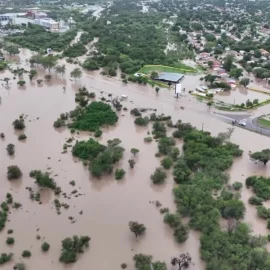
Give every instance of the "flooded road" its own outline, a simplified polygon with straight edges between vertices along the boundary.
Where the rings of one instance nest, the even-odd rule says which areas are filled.
[[[123,181],[115,181],[113,176],[107,176],[99,180],[92,178],[81,162],[73,158],[69,149],[67,154],[61,154],[65,141],[72,136],[68,129],[55,130],[52,123],[59,117],[60,113],[67,112],[75,108],[74,96],[78,88],[85,85],[90,92],[96,92],[96,100],[103,96],[107,98],[109,93],[115,96],[128,95],[128,99],[122,104],[130,110],[135,107],[156,108],[161,113],[172,116],[173,121],[180,119],[202,129],[208,130],[216,135],[230,126],[213,115],[206,104],[199,102],[187,92],[198,85],[200,76],[186,76],[182,86],[187,89],[184,97],[177,99],[173,97],[173,90],[160,90],[158,96],[153,87],[130,84],[125,85],[119,80],[105,77],[96,72],[85,72],[82,78],[76,82],[69,80],[69,73],[75,66],[66,63],[66,75],[56,77],[53,72],[53,81],[38,86],[35,79],[30,83],[27,73],[23,75],[27,85],[21,88],[17,86],[17,79],[9,82],[9,91],[5,87],[5,82],[0,82],[0,94],[2,101],[0,108],[0,132],[4,132],[6,136],[4,140],[0,139],[0,178],[1,184],[0,197],[2,202],[7,192],[12,193],[14,201],[22,203],[22,209],[12,209],[6,227],[0,234],[0,251],[14,253],[13,262],[20,262],[23,249],[29,249],[32,253],[31,259],[23,259],[29,270],[40,269],[79,269],[118,270],[121,263],[128,263],[128,269],[134,269],[132,258],[136,253],[152,254],[154,260],[164,261],[169,265],[171,257],[186,252],[190,253],[195,264],[189,269],[196,270],[204,269],[204,263],[200,260],[199,247],[199,233],[190,230],[188,241],[180,245],[174,242],[172,232],[163,222],[163,217],[154,203],[157,199],[162,203],[162,207],[168,207],[172,212],[176,210],[172,195],[173,179],[169,176],[164,186],[156,187],[152,186],[150,176],[159,164],[159,160],[154,156],[157,151],[156,141],[146,145],[143,140],[150,128],[135,127],[133,118],[128,111],[119,112],[119,121],[115,127],[104,128],[101,142],[105,144],[108,139],[120,138],[123,146],[126,150],[123,158],[117,166],[125,170],[126,174]],[[235,128],[231,141],[238,144],[245,151],[243,157],[237,160],[230,171],[231,177],[230,182],[239,181],[244,182],[246,177],[255,173],[259,175],[270,175],[270,168],[252,163],[248,157],[248,151],[262,150],[269,144],[269,138],[241,129]],[[53,202],[55,195],[47,190],[41,192],[42,205],[29,199],[29,192],[24,188],[31,187],[37,190],[34,180],[29,177],[29,172],[34,169],[51,172],[56,182],[68,195],[76,188],[81,196],[70,195],[71,199],[66,199],[60,196],[59,200],[70,205],[69,209],[61,209],[61,215],[57,215]],[[87,235],[91,237],[90,246],[74,265],[66,267],[58,262],[61,249],[61,240],[72,235]],[[242,198],[247,208],[245,220],[252,225],[255,234],[267,234],[266,223],[257,219],[255,207],[250,207],[246,201],[252,194],[243,186]],[[26,128],[24,132],[27,136],[26,142],[18,141],[18,133],[13,130],[12,122],[22,114],[26,115]],[[147,227],[146,234],[137,241],[133,234],[129,231],[128,224],[131,220],[141,222]],[[6,177],[6,168],[10,165],[18,165],[23,173],[22,180],[8,181]],[[137,148],[141,151],[136,157],[136,164],[133,170],[129,168],[128,161],[132,156],[130,148]],[[15,245],[10,247],[5,244],[8,229],[14,229]],[[21,66],[29,70],[26,60],[31,54],[28,50],[21,50]],[[41,248],[42,240],[36,240],[37,234],[52,246],[47,254],[42,253]],[[15,157],[8,156],[5,149],[8,143],[15,144]],[[74,135],[75,140],[89,139],[89,134],[84,132]],[[38,67],[38,78],[44,79],[45,71]],[[14,77],[7,70],[1,77]],[[3,269],[12,269],[13,263],[4,265]],[[74,217],[75,223],[70,223],[69,216]],[[74,188],[69,183],[73,179],[76,183]],[[67,87],[63,93],[63,85]]]

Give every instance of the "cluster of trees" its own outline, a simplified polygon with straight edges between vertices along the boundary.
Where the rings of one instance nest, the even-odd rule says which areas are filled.
[[[76,43],[74,45],[70,46],[63,52],[63,56],[73,58],[75,58],[85,54],[87,51],[84,45],[80,42]]]
[[[28,25],[23,34],[9,36],[5,38],[8,42],[12,42],[21,46],[22,47],[28,48],[34,51],[47,50],[47,48],[51,48],[53,50],[58,51],[62,51],[66,49],[69,45],[71,41],[75,38],[76,34],[76,30],[71,30],[64,33],[55,33],[48,31],[43,27],[35,24],[28,23]]]
[[[78,237],[79,236],[74,236],[71,238],[69,237],[64,239],[62,242],[62,251],[60,256],[59,261],[64,263],[66,264],[73,263],[77,261],[78,254],[83,253],[85,248],[89,246],[90,237],[86,236],[82,236]]]
[[[100,144],[96,141],[92,139],[87,140],[89,141],[82,141],[78,142],[73,146],[72,151],[73,155],[82,159],[90,162],[89,168],[93,176],[98,177],[102,176],[103,174],[107,174],[113,172],[113,165],[121,159],[123,155],[124,149],[120,146],[121,140],[117,139],[107,141],[107,146],[105,146]],[[116,176],[120,178],[124,176],[125,172],[119,170]]]
[[[270,178],[268,178],[261,176],[251,176],[246,179],[246,184],[247,188],[249,188],[251,187],[253,191],[258,197],[263,199],[264,200],[269,200],[270,198]]]
[[[201,243],[201,253],[204,260],[206,260],[208,269],[230,269],[235,268],[252,269],[256,256],[268,254],[262,247],[258,253],[256,248],[261,247],[265,244],[264,237],[261,242],[259,237],[252,236],[249,227],[239,221],[244,217],[245,211],[245,207],[243,203],[239,198],[237,191],[242,187],[241,183],[236,183],[234,190],[228,190],[225,186],[229,178],[225,171],[232,165],[234,157],[242,156],[242,152],[237,145],[229,142],[230,137],[233,130],[221,133],[216,137],[211,136],[209,132],[198,130],[190,125],[179,121],[172,127],[176,127],[172,137],[183,139],[184,143],[183,148],[184,154],[176,158],[173,167],[173,173],[174,179],[179,185],[174,188],[174,195],[178,210],[177,214],[167,213],[164,218],[164,222],[168,224],[174,231],[174,235],[177,241],[182,242],[186,240],[188,236],[188,227],[181,222],[181,217],[189,217],[189,227],[202,232]],[[221,217],[227,220],[228,224],[225,232],[220,226],[219,221]],[[215,199],[211,193],[216,190],[221,191]],[[243,250],[248,253],[247,259],[241,256]],[[166,138],[165,142],[170,140],[165,137],[160,137],[159,144]],[[234,258],[230,257],[232,253],[236,254]],[[239,247],[234,251],[235,245]],[[265,258],[269,259],[269,255]]]
[[[51,189],[54,190],[58,187],[57,186],[53,178],[50,177],[49,173],[45,172],[44,174],[42,171],[38,170],[32,170],[30,173],[30,177],[35,179],[38,186],[42,187],[46,187]]]
[[[77,110],[76,113],[71,113],[70,116],[72,119],[72,123],[68,125],[70,126],[68,127],[73,128],[80,130],[94,131],[99,130],[101,126],[106,125],[113,125],[118,121],[118,117],[114,111],[112,110],[111,106],[102,102],[92,102],[91,104],[80,110]]]

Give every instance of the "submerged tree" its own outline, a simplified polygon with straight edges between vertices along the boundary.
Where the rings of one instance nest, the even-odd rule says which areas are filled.
[[[171,259],[171,263],[173,266],[177,266],[178,268],[178,270],[182,270],[190,268],[189,267],[192,263],[192,259],[190,255],[188,254],[190,253],[184,253],[182,254],[178,257],[174,257]]]
[[[66,69],[65,65],[59,65],[55,67],[55,71],[57,75],[58,73],[63,75],[65,73]]]
[[[136,237],[137,239],[137,237],[145,232],[146,228],[144,225],[134,221],[130,221],[129,224],[130,231],[134,233]]]
[[[77,77],[78,78],[81,78],[82,74],[82,72],[80,68],[75,68],[72,72],[71,70],[70,76],[74,78],[76,82]]]
[[[14,155],[15,151],[15,145],[13,144],[8,144],[6,148],[6,149],[8,153],[8,155]]]
[[[21,177],[22,175],[22,173],[19,167],[15,165],[11,165],[13,166],[8,166],[7,171],[7,178],[10,180],[17,179]]]
[[[264,149],[264,150],[252,153],[251,155],[250,153],[250,158],[255,161],[263,163],[265,165],[267,164],[270,159],[270,149]]]

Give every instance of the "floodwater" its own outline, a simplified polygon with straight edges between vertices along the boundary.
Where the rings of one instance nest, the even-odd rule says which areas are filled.
[[[226,91],[220,92],[215,95],[215,99],[222,101],[226,103],[232,104],[236,104],[241,105],[241,103],[246,103],[247,100],[253,101],[254,99],[258,99],[260,103],[261,102],[264,101],[270,98],[270,95],[265,94],[260,92],[254,91],[240,87],[242,88],[237,88],[230,91]]]
[[[65,141],[72,136],[67,129],[54,130],[53,123],[62,112],[67,112],[75,108],[74,96],[78,88],[85,85],[88,90],[97,94],[96,100],[111,93],[115,96],[128,95],[128,99],[122,105],[130,110],[135,107],[156,108],[161,113],[172,116],[173,121],[180,119],[191,123],[198,128],[203,128],[210,131],[215,135],[229,127],[226,123],[221,122],[204,103],[199,102],[187,92],[198,85],[200,76],[186,76],[182,86],[187,89],[185,95],[178,99],[173,97],[173,90],[162,89],[157,96],[153,87],[130,84],[124,86],[120,80],[105,77],[96,72],[84,72],[83,77],[76,82],[70,80],[69,75],[74,66],[66,63],[67,71],[64,77],[53,75],[53,81],[38,86],[35,81],[30,82],[25,74],[26,86],[21,88],[16,85],[17,79],[9,82],[10,86],[7,91],[4,82],[0,83],[0,93],[2,100],[0,107],[0,132],[5,132],[6,138],[0,141],[0,179],[1,183],[0,196],[2,201],[8,191],[12,193],[14,201],[19,202],[23,205],[22,209],[16,210],[12,209],[6,227],[0,234],[0,252],[14,252],[13,262],[25,261],[28,270],[67,269],[86,270],[84,269],[113,270],[120,269],[120,264],[124,262],[128,264],[128,269],[134,270],[132,258],[136,253],[152,254],[154,260],[166,261],[171,270],[170,258],[189,251],[195,264],[189,269],[196,270],[204,269],[205,264],[201,261],[199,253],[199,233],[190,231],[188,240],[182,245],[175,243],[172,233],[163,222],[163,217],[153,202],[157,200],[161,202],[163,207],[168,207],[172,212],[176,210],[172,195],[173,181],[170,173],[165,185],[158,187],[151,185],[150,176],[159,164],[159,160],[154,156],[157,151],[156,141],[146,145],[143,140],[150,128],[135,127],[134,119],[129,112],[119,112],[119,121],[115,127],[105,128],[100,142],[104,143],[109,139],[120,138],[126,151],[122,160],[117,166],[125,169],[126,173],[124,180],[117,182],[110,176],[103,177],[101,180],[93,179],[81,162],[73,158],[69,149],[67,154],[61,154]],[[248,159],[248,151],[254,151],[266,148],[269,143],[269,138],[236,127],[230,141],[238,144],[245,151],[243,157],[238,159],[230,170],[231,182],[238,181],[244,182],[246,177],[253,174],[270,175],[270,168],[254,164]],[[69,195],[76,188],[81,195],[77,197],[71,194],[71,199],[66,199],[60,196],[59,201],[70,205],[69,210],[61,209],[61,215],[57,215],[53,202],[55,195],[47,190],[41,191],[41,205],[29,199],[29,192],[24,188],[30,186],[37,190],[33,180],[28,176],[32,169],[49,170],[61,189]],[[87,235],[91,237],[90,246],[75,264],[66,267],[58,262],[62,239],[74,235]],[[267,234],[266,223],[256,217],[256,209],[248,205],[247,201],[251,194],[244,186],[241,194],[248,210],[244,220],[251,224],[255,234]],[[27,115],[25,133],[28,137],[24,143],[17,140],[18,133],[14,131],[12,122],[22,114]],[[146,234],[137,241],[129,230],[128,223],[132,220],[144,223],[147,229]],[[6,167],[13,164],[22,168],[23,176],[21,180],[11,182],[6,179]],[[128,161],[132,156],[129,150],[134,147],[140,150],[136,158],[135,169],[129,169]],[[20,57],[20,66],[29,69],[26,59],[32,54],[27,50],[22,50]],[[5,244],[8,229],[14,229],[15,244],[11,247]],[[52,246],[47,254],[42,253],[41,248],[42,240],[36,240],[37,234]],[[15,143],[15,157],[7,156],[5,148],[8,143]],[[22,260],[21,254],[24,249],[28,249],[33,253],[31,258]],[[88,139],[90,135],[86,132],[74,135],[75,140]],[[39,78],[44,78],[45,71],[39,67]],[[12,263],[3,265],[2,269],[12,269]],[[1,77],[13,77],[7,70]],[[72,224],[69,219],[70,215],[77,221]],[[68,183],[75,179],[75,188]],[[63,93],[63,85],[67,87]]]

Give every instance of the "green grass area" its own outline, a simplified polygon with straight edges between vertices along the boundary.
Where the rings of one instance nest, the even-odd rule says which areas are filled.
[[[178,67],[172,67],[160,65],[146,65],[138,71],[138,73],[142,73],[147,74],[151,73],[153,71],[160,72],[164,72],[181,73],[193,73],[197,72],[197,70],[191,67],[184,64],[179,64]]]
[[[270,121],[263,118],[258,118],[257,123],[261,126],[263,127],[270,128]]]

